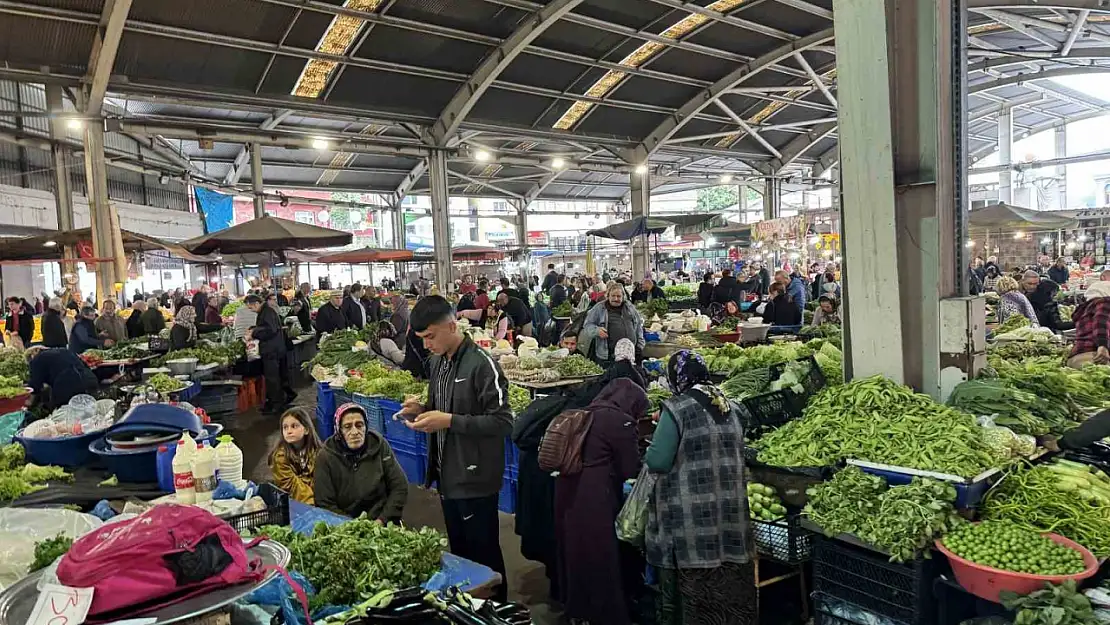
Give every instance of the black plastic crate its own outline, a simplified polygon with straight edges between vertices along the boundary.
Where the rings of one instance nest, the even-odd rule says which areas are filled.
[[[804,507],[808,501],[807,489],[825,481],[831,477],[835,469],[831,467],[779,467],[758,463],[753,457],[746,460],[747,481],[760,483],[774,488],[782,501],[787,506],[798,508]]]
[[[809,372],[800,382],[804,390],[800,394],[789,388],[762,394],[745,399],[741,402],[746,410],[741,412],[745,435],[752,439],[756,439],[767,431],[781,426],[790,421],[801,417],[809,398],[826,386],[826,379],[815,359],[811,356],[806,359],[810,366]],[[788,363],[782,363],[771,367],[771,381],[778,380]]]
[[[241,534],[249,533],[259,527],[267,525],[277,525],[288,526],[290,522],[289,495],[272,484],[265,483],[260,486],[258,493],[267,505],[265,510],[223,517],[225,521]]]
[[[937,570],[936,560],[920,558],[906,563],[891,563],[886,555],[848,545],[840,541],[816,535],[813,553],[813,586],[815,591],[853,604],[881,616],[909,625],[933,625],[936,612],[936,603],[931,587]]]
[[[238,405],[239,385],[224,385],[222,386],[209,386],[203,387],[202,391],[189,402],[195,406],[202,409],[211,416],[233,413],[237,410]]]
[[[170,350],[170,343],[169,339],[156,336],[152,336],[148,338],[148,351],[156,353],[168,353]]]
[[[899,621],[884,616],[820,592],[813,592],[812,596],[814,611],[814,625],[906,625]]]
[[[787,564],[799,564],[809,560],[812,554],[814,534],[800,525],[800,515],[793,514],[779,520],[771,521],[752,520],[754,540],[757,552],[763,557]]]

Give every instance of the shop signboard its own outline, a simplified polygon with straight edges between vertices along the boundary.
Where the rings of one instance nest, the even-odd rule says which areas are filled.
[[[527,231],[527,244],[530,246],[546,246],[548,243],[548,233],[545,231]]]

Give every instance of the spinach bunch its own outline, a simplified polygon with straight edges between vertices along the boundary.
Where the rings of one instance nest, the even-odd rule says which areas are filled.
[[[1063,584],[1055,585],[1046,582],[1044,589],[1036,591],[1024,596],[1006,590],[1000,591],[1000,599],[1005,608],[1017,611],[1014,625],[1094,625],[1100,622],[1095,616],[1090,600],[1078,590],[1074,580],[1067,580]]]

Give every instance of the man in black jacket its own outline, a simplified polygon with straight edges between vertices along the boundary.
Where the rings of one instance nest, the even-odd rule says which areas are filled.
[[[207,284],[202,284],[193,296],[191,302],[197,315],[203,320],[206,311],[208,306],[209,295],[208,294],[209,288]]]
[[[60,298],[56,297],[50,299],[47,307],[42,317],[41,328],[43,346],[51,348],[64,348],[68,346],[68,338],[62,318],[65,309]]]
[[[546,293],[559,282],[558,279],[559,276],[555,270],[555,264],[549,264],[548,267],[549,271],[545,276],[542,285],[542,292]]]
[[[723,305],[730,301],[734,301],[735,294],[737,289],[737,280],[732,274],[732,270],[725,269],[721,271],[722,276],[714,289],[713,296],[713,301]]]
[[[1066,322],[1061,319],[1058,304],[1055,299],[1059,286],[1054,282],[1046,278],[1041,278],[1037,271],[1027,270],[1023,275],[1021,283],[1022,290],[1032,305],[1041,326],[1057,332],[1074,328],[1074,322]]]
[[[557,276],[556,283],[550,289],[550,307],[554,309],[567,300],[568,296],[567,288],[565,284],[566,280],[565,275],[561,274]]]
[[[50,409],[67,404],[72,397],[81,394],[94,394],[98,389],[99,385],[95,374],[74,351],[62,348],[47,348],[35,347],[30,364],[30,374],[29,385],[34,394],[33,401],[45,404]],[[44,393],[45,387],[50,389],[48,402]]]
[[[349,295],[343,300],[341,309],[348,322],[349,326],[361,329],[367,324],[367,312],[361,301],[363,293],[363,286],[357,282],[351,286]]]
[[[505,291],[501,291],[497,296],[496,300],[498,307],[502,310],[511,318],[511,322],[515,333],[524,336],[532,336],[532,317],[527,305],[522,301],[516,297],[511,295]]]
[[[317,334],[321,335],[326,333],[330,333],[350,327],[351,325],[341,309],[343,302],[341,292],[332,292],[328,302],[324,303],[318,310],[315,321]]]
[[[403,405],[404,424],[416,430],[430,434],[426,486],[437,481],[451,550],[454,554],[490,567],[505,579],[505,567],[499,541],[498,498],[502,483],[505,438],[512,430],[513,417],[508,402],[508,383],[497,363],[467,336],[459,332],[450,304],[441,296],[429,296],[418,302],[412,311],[411,326],[433,355],[429,364],[430,374],[427,403],[421,404],[418,397],[410,397]],[[494,596],[494,600],[505,600],[507,586],[503,582]]]
[[[263,414],[279,414],[286,404],[295,399],[296,394],[290,386],[288,369],[286,361],[287,352],[284,333],[278,313],[271,307],[264,304],[261,298],[256,295],[250,295],[245,298],[245,303],[257,316],[256,324],[246,334],[246,340],[255,339],[259,341],[259,349],[265,381],[267,400],[262,409]]]

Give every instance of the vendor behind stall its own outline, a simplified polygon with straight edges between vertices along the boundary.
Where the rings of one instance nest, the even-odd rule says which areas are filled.
[[[786,292],[786,285],[781,282],[777,281],[771,284],[769,288],[770,301],[768,301],[762,313],[764,322],[777,326],[790,326],[802,324],[802,312]]]
[[[280,423],[281,436],[268,459],[275,483],[295,500],[311,505],[314,504],[313,480],[316,461],[322,447],[311,418],[304,408],[291,408],[282,415]]]
[[[150,336],[157,336],[165,327],[165,319],[162,313],[161,306],[158,298],[150,298],[147,302],[147,309],[142,313],[141,318],[144,334]]]
[[[72,397],[81,394],[94,394],[98,389],[98,381],[96,375],[74,351],[62,348],[48,348],[37,346],[27,351],[30,362],[30,373],[29,386],[33,392],[33,402],[44,404],[49,410],[67,404]]]
[[[124,320],[117,313],[117,306],[114,300],[109,299],[103,302],[100,317],[95,320],[95,328],[99,337],[111,339],[114,342],[118,343],[128,338]]]
[[[398,346],[396,340],[396,332],[391,323],[387,321],[382,321],[377,327],[377,331],[371,342],[371,346],[374,352],[391,364],[396,365],[402,365],[405,359],[405,351]]]
[[[814,312],[812,323],[813,326],[818,326],[824,324],[830,324],[841,325],[841,320],[839,312],[837,299],[833,296],[825,294],[818,298],[818,307]]]
[[[344,303],[342,294],[339,292],[332,292],[329,297],[329,301],[323,304],[318,310],[316,318],[316,329],[319,334],[332,333],[352,326],[342,309]]]
[[[140,299],[133,302],[131,308],[131,313],[127,320],[125,325],[128,338],[131,339],[140,337],[144,335],[144,331],[142,321],[142,316],[147,308],[147,303]]]
[[[335,434],[328,439],[316,459],[314,478],[315,505],[337,513],[353,517],[366,513],[369,518],[396,522],[400,522],[408,491],[407,479],[392,450],[382,435],[369,429],[365,411],[352,402],[339,407],[335,414]]]
[[[190,305],[183,305],[177,312],[170,334],[170,338],[171,350],[180,350],[190,348],[195,346],[197,337],[197,329],[195,324],[196,316],[195,309]]]
[[[1074,346],[1067,363],[1069,367],[1080,368],[1088,364],[1110,364],[1110,282],[1100,282],[1092,283],[1085,291],[1085,301],[1077,306],[1073,313],[1076,333]]]
[[[71,333],[69,343],[69,349],[78,355],[89,349],[102,349],[116,344],[112,339],[100,339],[95,326],[96,310],[91,306],[84,306],[81,310],[80,318],[76,322]]]
[[[42,341],[44,346],[53,348],[57,347],[64,348],[68,346],[68,333],[63,318],[65,311],[61,298],[54,297],[49,300],[48,306],[42,317],[41,325]]]

